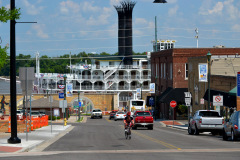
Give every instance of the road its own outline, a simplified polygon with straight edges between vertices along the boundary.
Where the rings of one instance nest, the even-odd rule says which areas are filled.
[[[29,160],[50,160],[54,159],[63,160],[67,159],[69,160],[76,159],[87,160],[94,159],[98,160],[101,159],[105,160],[120,159],[135,159],[139,160],[154,159],[175,159],[182,160],[203,159],[205,158],[213,160],[220,160],[224,159],[233,160],[239,159],[240,155],[240,141],[233,142],[231,141],[223,141],[220,136],[213,136],[207,133],[196,136],[187,134],[187,131],[170,128],[162,127],[159,122],[154,122],[154,130],[149,130],[142,128],[132,131],[132,140],[126,140],[124,136],[123,121],[109,121],[107,116],[102,119],[92,119],[88,118],[86,123],[78,124],[71,124],[75,127],[71,131],[47,147],[42,151],[22,153],[14,155],[9,155],[5,157],[0,157],[0,159],[9,160],[16,160],[20,159]]]

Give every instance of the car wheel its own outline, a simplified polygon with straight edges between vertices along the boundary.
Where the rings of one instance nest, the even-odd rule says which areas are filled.
[[[117,121],[117,119],[113,119],[116,121]]]
[[[223,130],[223,140],[228,140],[227,134],[226,133],[224,129]]]
[[[199,131],[195,123],[195,128],[194,133],[195,135],[199,135]]]
[[[233,130],[231,132],[231,137],[232,141],[235,141],[236,139],[236,137]]]
[[[189,135],[193,135],[194,133],[190,125],[188,125],[188,133]]]

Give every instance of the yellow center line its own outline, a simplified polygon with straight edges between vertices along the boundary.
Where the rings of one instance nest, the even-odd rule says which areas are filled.
[[[107,118],[104,118],[110,123],[112,123],[112,121]]]
[[[160,144],[168,148],[173,149],[181,150],[181,148],[175,146],[165,142],[161,141],[157,139],[155,139],[146,135],[139,133],[135,131],[132,131],[133,133],[144,138],[149,140]]]

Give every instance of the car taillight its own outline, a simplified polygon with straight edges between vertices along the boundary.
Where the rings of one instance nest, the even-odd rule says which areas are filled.
[[[136,117],[135,120],[136,121],[139,119]]]
[[[202,123],[202,119],[201,120],[200,118],[199,123]]]
[[[233,128],[238,129],[238,126],[236,125],[233,126],[235,127]]]
[[[118,116],[120,115],[115,115]]]
[[[224,119],[222,119],[222,123],[224,126]]]
[[[125,114],[124,116],[126,116]]]

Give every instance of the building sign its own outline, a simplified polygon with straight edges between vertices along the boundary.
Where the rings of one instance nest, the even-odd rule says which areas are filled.
[[[73,84],[72,83],[68,83],[66,86],[66,97],[72,97],[73,89]]]
[[[155,93],[155,83],[150,83],[150,93]]]
[[[240,96],[240,72],[238,72],[237,75],[237,96]]]
[[[207,74],[208,67],[207,63],[203,63],[205,64],[199,64],[199,69],[198,67],[199,71],[199,82],[207,82],[207,76],[208,72]]]
[[[213,106],[223,106],[223,96],[213,96]]]

